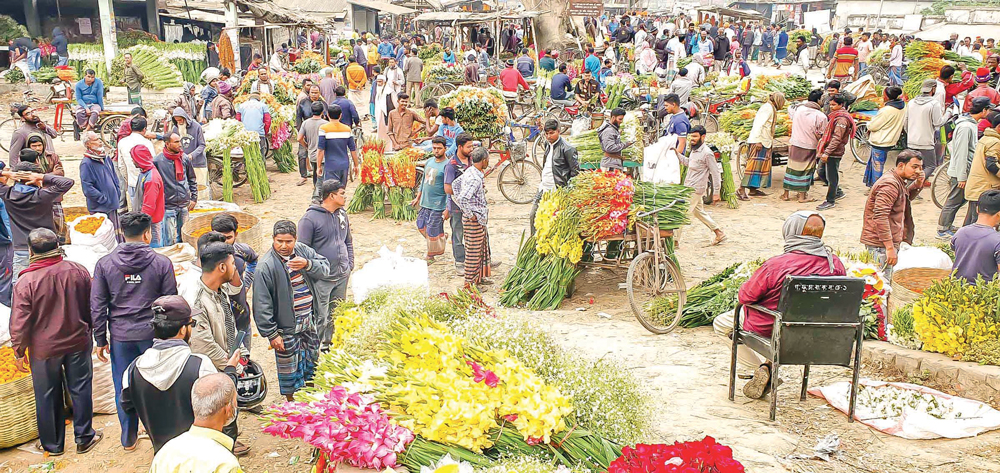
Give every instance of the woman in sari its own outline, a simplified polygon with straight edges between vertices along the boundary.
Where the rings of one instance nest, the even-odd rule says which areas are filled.
[[[390,112],[396,108],[396,96],[395,89],[387,84],[386,79],[384,75],[379,75],[376,79],[375,116],[377,120],[377,135],[379,139],[388,142],[388,116]]]
[[[785,107],[785,95],[780,92],[772,92],[768,98],[768,102],[762,105],[755,116],[748,142],[750,146],[749,157],[744,172],[740,187],[737,192],[737,198],[744,201],[749,200],[749,196],[765,196],[766,194],[758,189],[771,186],[771,150],[774,145],[774,136],[777,120],[777,113]]]

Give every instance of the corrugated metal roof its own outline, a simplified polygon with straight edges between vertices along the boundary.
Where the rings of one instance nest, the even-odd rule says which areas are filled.
[[[402,15],[416,13],[418,10],[377,0],[346,0],[349,4],[371,9],[395,15]]]
[[[348,3],[346,0],[274,0],[274,3],[283,7],[294,11],[298,11],[306,13],[345,13]]]

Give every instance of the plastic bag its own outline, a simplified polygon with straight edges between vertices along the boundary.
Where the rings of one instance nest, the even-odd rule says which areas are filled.
[[[196,261],[197,253],[194,247],[187,243],[178,243],[167,247],[156,248],[154,251],[160,254],[168,257],[176,268],[179,264]]]
[[[101,258],[109,253],[103,246],[90,246],[73,243],[75,244],[66,245],[62,247],[66,255],[66,259],[80,264],[85,267],[92,276],[93,276],[96,265]]]
[[[117,407],[115,401],[115,391],[111,363],[101,361],[94,355],[92,355],[93,376],[92,383],[92,389],[93,411],[96,414],[117,414]]]
[[[591,129],[592,121],[589,115],[585,117],[582,116],[573,120],[571,128],[571,136],[575,136],[586,131]]]
[[[0,346],[7,344],[11,339],[9,331],[10,319],[10,308],[4,305],[0,304]]]
[[[374,290],[386,287],[406,287],[421,288],[429,292],[429,275],[426,261],[419,259],[403,256],[403,250],[399,245],[394,252],[383,246],[378,252],[379,257],[365,264],[363,268],[352,275],[350,280],[355,303],[361,304]]]
[[[929,268],[950,270],[954,267],[951,259],[945,252],[938,248],[934,247],[913,247],[904,243],[900,248],[898,255],[898,261],[893,270],[897,272],[903,269],[912,268]]]
[[[659,184],[680,184],[680,162],[675,150],[677,143],[677,135],[666,135],[644,149],[643,162],[641,177],[643,181]]]
[[[200,215],[212,214],[220,212],[234,212],[241,211],[240,206],[236,204],[222,201],[207,200],[201,201],[201,200],[196,203],[194,210],[189,214],[193,217]]]
[[[71,239],[74,244],[85,246],[103,247],[106,253],[110,252],[117,246],[118,242],[116,238],[114,226],[105,213],[96,213],[88,215],[83,215],[75,219],[68,224]],[[77,232],[75,228],[86,218],[101,217],[103,220],[99,228],[93,234]]]

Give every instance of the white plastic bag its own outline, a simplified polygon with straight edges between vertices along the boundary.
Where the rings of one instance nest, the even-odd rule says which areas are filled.
[[[953,263],[950,257],[940,249],[935,247],[913,247],[903,243],[898,253],[898,261],[893,270],[897,272],[903,269],[912,268],[927,268],[951,270],[953,267]]]
[[[240,206],[236,204],[222,201],[206,200],[201,200],[196,203],[195,208],[190,215],[193,217],[200,215],[212,214],[220,212],[235,212],[241,210]],[[211,209],[214,210],[202,211],[198,210]]]
[[[7,344],[11,339],[9,330],[10,320],[10,308],[4,305],[0,304],[0,346]]]
[[[66,255],[66,259],[78,263],[85,267],[92,276],[93,276],[96,265],[100,258],[110,253],[102,246],[90,246],[73,243],[75,244],[66,245],[62,247]]]
[[[588,114],[588,116],[582,116],[573,120],[571,128],[571,136],[575,136],[580,134],[591,129],[592,121]]]
[[[94,355],[92,355],[93,376],[92,387],[93,413],[98,414],[116,414],[117,410],[115,399],[115,390],[113,382],[112,368],[110,361],[106,362],[102,362]]]
[[[110,252],[116,247],[118,243],[115,234],[114,226],[105,213],[95,213],[88,215],[83,215],[78,217],[68,224],[69,228],[70,238],[73,244],[87,246],[99,246],[104,248],[105,253]],[[75,228],[84,218],[101,217],[103,221],[98,229],[93,235],[76,231]]]
[[[352,275],[350,280],[355,303],[361,304],[374,290],[386,287],[404,287],[421,288],[429,292],[429,275],[426,261],[419,259],[403,256],[403,250],[399,245],[394,252],[389,250],[384,245],[378,252],[379,257],[365,264],[363,268]]]
[[[676,135],[662,136],[658,141],[644,149],[643,162],[641,177],[643,181],[659,184],[680,184],[680,162],[675,150],[677,143]]]

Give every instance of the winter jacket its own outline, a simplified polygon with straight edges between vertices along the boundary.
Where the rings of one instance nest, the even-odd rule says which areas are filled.
[[[177,180],[174,162],[169,159],[161,152],[154,158],[154,166],[159,173],[163,184],[164,201],[166,209],[177,209],[187,207],[189,202],[197,201],[197,183],[192,162],[186,157],[182,157],[184,173],[184,179]]]
[[[406,82],[411,83],[418,83],[422,82],[423,61],[418,56],[412,56],[405,59],[403,65],[403,71]],[[412,100],[416,101],[416,97]]]
[[[925,150],[934,149],[934,136],[944,123],[942,104],[932,96],[922,95],[913,99],[907,104],[904,119],[904,129],[907,133],[907,147],[915,150]]]
[[[42,187],[40,188],[10,181],[12,185],[0,185],[0,198],[4,201],[5,207],[10,219],[14,251],[28,251],[27,235],[36,228],[45,228],[55,231],[53,220],[53,205],[57,198],[62,196],[71,189],[74,183],[72,179],[45,173]],[[117,193],[112,197],[117,206]]]
[[[895,168],[891,168],[873,185],[866,202],[863,217],[863,226],[860,242],[866,245],[878,247],[884,247],[884,242],[891,241],[897,250],[902,242],[912,243],[914,231],[910,200],[915,197],[921,188],[915,180],[908,188],[901,177],[897,175]]]
[[[995,128],[987,128],[977,143],[965,189],[965,198],[969,201],[978,201],[981,194],[989,189],[1000,189],[1000,135]]]
[[[190,115],[184,108],[175,107],[172,117],[183,117],[186,121],[186,133],[180,133],[177,124],[173,122],[168,134],[177,133],[181,135],[183,151],[190,159],[193,166],[197,168],[203,168],[207,167],[207,160],[205,153],[206,143],[201,125],[192,119]]]
[[[120,185],[114,166],[109,156],[99,160],[84,156],[81,162],[80,177],[82,190],[86,200],[87,208],[90,213],[108,213],[117,211],[119,207]]]
[[[817,149],[821,154],[830,157],[843,157],[847,146],[853,136],[855,125],[853,120],[850,115],[845,113],[845,114],[833,117],[833,123],[828,125],[830,136],[825,147],[821,150]]]
[[[53,38],[51,42],[51,45],[56,48],[56,52],[58,56],[63,57],[68,57],[68,42],[67,38],[62,31],[60,27],[55,27],[52,32]]]
[[[177,294],[177,286],[172,262],[166,256],[156,253],[147,243],[127,242],[118,246],[110,253],[100,258],[94,269],[90,303],[96,346],[108,346],[108,331],[111,339],[117,342],[128,341],[144,341],[153,339],[151,304],[160,296]]]
[[[981,96],[988,97],[993,106],[1000,104],[1000,94],[992,87],[985,83],[974,89],[966,95],[963,107],[963,113],[969,113],[971,109],[973,99]]]
[[[976,120],[971,116],[967,114],[963,114],[956,122],[956,126],[950,146],[951,158],[947,171],[949,177],[955,178],[959,181],[967,181],[969,177],[971,166],[978,142],[978,125]]]
[[[285,334],[294,334],[296,325],[293,303],[293,292],[285,260],[272,248],[259,260],[253,286],[252,310],[257,329],[260,335],[270,340]],[[297,242],[294,249],[294,255],[302,257],[309,261],[307,265],[302,271],[306,283],[313,296],[313,314],[320,314],[320,301],[314,288],[316,279],[328,277],[330,266],[326,258],[301,242]]]
[[[20,160],[19,154],[21,150],[28,147],[27,142],[28,138],[33,134],[39,134],[43,137],[45,149],[49,151],[54,151],[52,140],[57,135],[53,127],[47,126],[43,132],[35,125],[24,122],[11,136],[7,165],[12,169]]]
[[[163,221],[165,213],[165,208],[163,186],[163,182],[159,173],[152,164],[151,157],[144,149],[146,159],[150,160],[141,165],[147,168],[140,172],[137,182],[136,188],[131,210],[141,212],[150,216],[152,224],[157,224]]]
[[[580,173],[580,169],[577,150],[564,139],[560,139],[551,145],[546,139],[544,142],[543,157],[547,158],[552,147],[552,173],[554,181],[556,187],[565,187],[573,177]]]
[[[236,343],[235,314],[230,314],[233,316],[232,325],[233,331],[229,333],[225,306],[229,306],[231,311],[230,297],[240,293],[240,287],[234,287],[228,284],[223,284],[219,291],[213,291],[199,278],[194,284],[184,287],[180,294],[190,305],[194,314],[193,319],[196,323],[192,330],[190,344],[193,352],[202,354],[209,358],[217,369],[224,370],[231,353]]]
[[[320,205],[311,205],[300,220],[298,224],[298,241],[314,250],[329,261],[329,274],[325,279],[337,282],[342,281],[347,278],[354,267],[354,251],[349,219],[344,209],[340,209],[332,213]]]
[[[31,360],[42,360],[73,353],[91,350],[91,334],[92,326],[90,308],[91,277],[88,271],[80,264],[57,257],[57,261],[42,261],[53,264],[37,269],[29,268],[22,272],[13,290],[13,300],[10,317],[10,327],[11,343],[18,357],[23,356],[29,348]]]
[[[884,107],[879,110],[874,118],[868,123],[869,141],[873,147],[889,148],[895,146],[899,140],[903,129],[905,115],[906,113],[905,104],[902,100],[888,101]]]
[[[340,122],[347,126],[360,125],[361,118],[355,105],[350,100],[345,97],[338,97],[331,103],[341,107],[342,114],[341,115]]]

